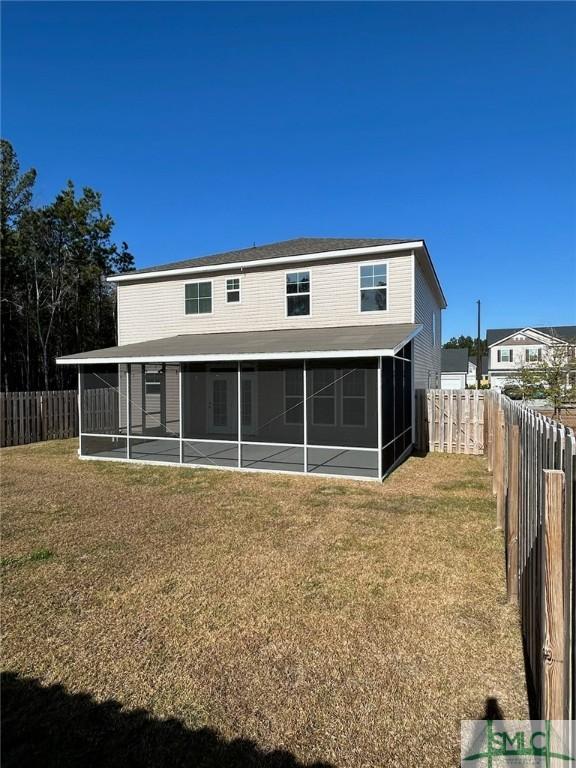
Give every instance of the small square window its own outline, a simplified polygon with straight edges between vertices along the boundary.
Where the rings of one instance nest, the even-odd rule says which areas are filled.
[[[240,288],[240,278],[231,278],[226,280],[226,303],[240,303],[241,299]]]

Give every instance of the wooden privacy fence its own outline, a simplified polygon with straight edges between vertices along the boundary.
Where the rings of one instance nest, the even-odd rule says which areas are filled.
[[[573,431],[498,393],[490,391],[485,394],[486,438],[488,465],[493,474],[493,490],[497,498],[496,525],[504,531],[508,597],[511,602],[518,604],[525,652],[529,686],[538,717],[552,719],[576,719],[575,597],[576,537],[575,511],[576,495],[576,438]]]
[[[62,439],[78,435],[78,411],[76,390],[64,390],[60,391],[24,392],[0,393],[0,447],[6,447],[53,439]]]
[[[0,447],[12,446],[54,439],[63,439],[77,436],[79,431],[77,389],[57,391],[0,393]],[[89,430],[106,433],[118,423],[118,395],[111,387],[84,390],[84,411],[90,421]]]
[[[418,450],[423,451],[471,454],[480,455],[484,453],[484,406],[485,390],[452,390],[430,389],[416,391],[416,443]]]

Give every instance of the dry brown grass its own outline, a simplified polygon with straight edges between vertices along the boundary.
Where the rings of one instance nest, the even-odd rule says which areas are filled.
[[[127,712],[141,707],[157,719],[179,718],[188,734],[204,727],[218,731],[218,748],[185,765],[293,765],[321,760],[336,766],[445,766],[457,764],[460,718],[482,718],[487,697],[496,697],[505,717],[528,717],[516,611],[505,604],[501,535],[494,530],[494,506],[484,460],[475,457],[435,455],[408,460],[384,485],[347,481],[77,461],[74,440],[4,450],[2,456],[4,528],[4,669],[47,685],[61,684],[68,694],[88,693],[94,704],[114,698]],[[180,765],[173,732],[146,763],[146,738],[139,740],[141,765]],[[253,741],[257,747],[244,753],[217,751],[237,737]],[[107,765],[127,764],[120,741]],[[292,757],[267,755],[273,749],[286,750]]]

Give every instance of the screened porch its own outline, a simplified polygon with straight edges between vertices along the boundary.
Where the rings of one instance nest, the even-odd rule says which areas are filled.
[[[405,455],[412,445],[412,345],[409,341],[396,355],[373,357],[237,361],[93,363],[79,365],[80,433],[80,454],[82,458],[162,463],[241,470],[305,473],[379,480]]]

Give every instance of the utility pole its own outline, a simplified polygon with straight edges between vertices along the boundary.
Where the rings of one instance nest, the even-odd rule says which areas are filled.
[[[476,372],[477,384],[477,390],[480,390],[481,386],[482,374],[482,364],[481,343],[480,339],[481,335],[481,304],[480,300],[477,300],[477,358],[476,362],[477,368]]]

